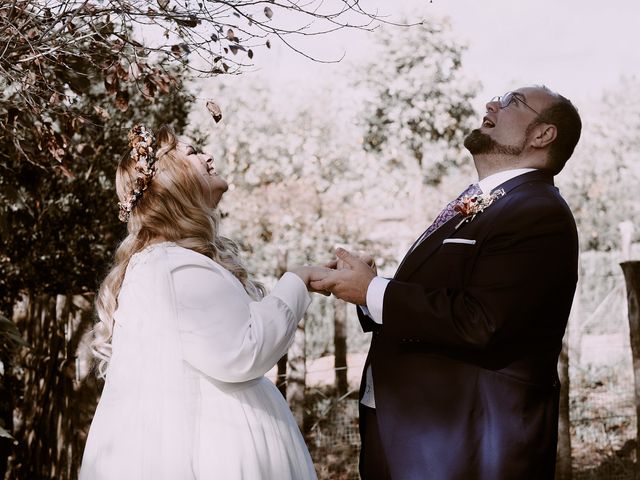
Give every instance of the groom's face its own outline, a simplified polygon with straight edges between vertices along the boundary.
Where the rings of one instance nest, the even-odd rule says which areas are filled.
[[[539,88],[521,88],[500,97],[496,97],[486,104],[487,113],[480,128],[474,130],[465,138],[464,145],[472,155],[483,154],[494,154],[518,156],[524,152],[528,144],[531,131],[540,112],[547,106],[549,99],[547,92]]]

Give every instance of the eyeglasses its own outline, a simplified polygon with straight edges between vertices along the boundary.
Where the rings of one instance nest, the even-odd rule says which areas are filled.
[[[540,113],[534,109],[530,106],[524,101],[523,95],[516,92],[508,92],[502,96],[496,96],[491,99],[491,102],[499,102],[499,108],[502,109],[506,108],[512,104],[517,101],[523,104],[537,115]]]

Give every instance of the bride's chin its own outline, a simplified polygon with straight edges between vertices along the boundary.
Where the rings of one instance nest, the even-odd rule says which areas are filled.
[[[212,201],[211,204],[212,208],[217,208],[223,196],[226,191],[226,189],[224,190],[215,192],[212,197]]]

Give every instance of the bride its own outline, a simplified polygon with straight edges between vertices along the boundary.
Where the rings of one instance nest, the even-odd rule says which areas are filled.
[[[127,222],[128,234],[116,251],[114,265],[99,290],[96,306],[100,321],[95,330],[94,351],[100,361],[100,372],[107,380],[89,432],[80,473],[80,480],[260,480],[304,480],[317,478],[309,454],[288,406],[275,386],[263,376],[289,348],[298,323],[310,303],[309,282],[325,275],[322,267],[298,267],[284,274],[269,295],[252,279],[239,258],[236,244],[218,234],[219,213],[216,207],[228,185],[214,170],[212,159],[179,140],[168,127],[161,127],[155,136],[139,124],[129,132],[131,155],[122,160],[115,175],[121,220]]]

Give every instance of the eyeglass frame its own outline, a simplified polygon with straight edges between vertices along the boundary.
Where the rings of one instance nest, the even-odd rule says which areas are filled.
[[[494,96],[489,102],[496,102],[499,104],[499,108],[502,109],[506,108],[515,102],[518,101],[524,105],[532,111],[537,115],[540,115],[540,113],[527,104],[523,98],[522,99],[523,95],[517,92],[510,91],[501,96]],[[503,99],[510,96],[508,102],[505,104]]]

